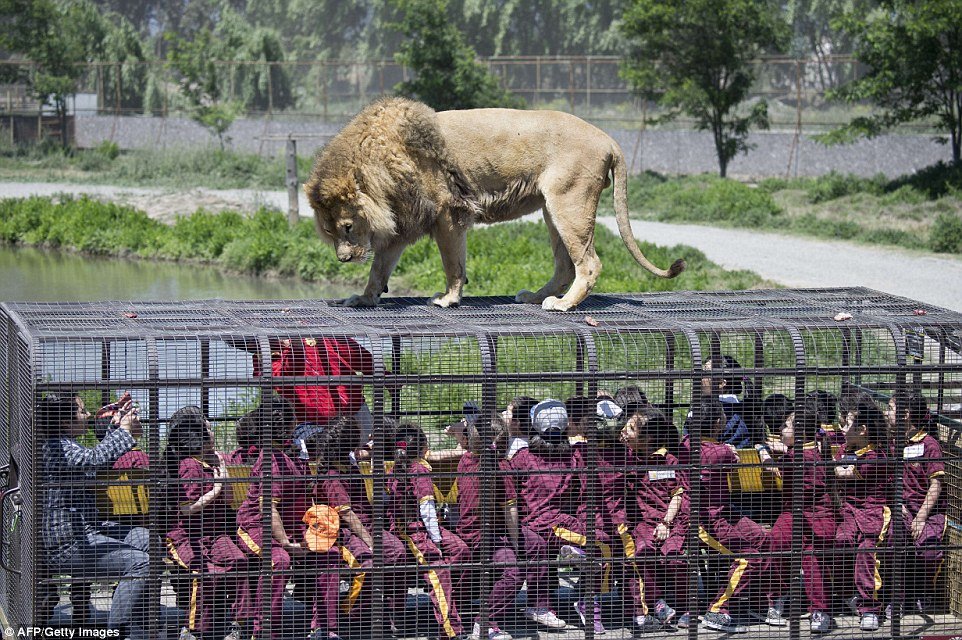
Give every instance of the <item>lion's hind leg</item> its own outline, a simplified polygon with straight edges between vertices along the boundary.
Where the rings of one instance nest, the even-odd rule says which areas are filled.
[[[588,295],[594,287],[602,269],[602,264],[595,251],[594,239],[595,212],[600,192],[600,181],[597,193],[587,193],[576,189],[572,189],[563,194],[549,199],[549,210],[553,212],[561,242],[566,250],[574,269],[574,278],[564,297],[548,296],[541,302],[544,310],[566,311],[580,304]]]
[[[575,269],[567,249],[561,240],[558,232],[546,208],[544,217],[548,230],[554,258],[554,271],[552,277],[545,285],[535,292],[524,290],[519,291],[515,298],[516,302],[541,305],[546,298],[562,294],[571,284],[575,277]]]

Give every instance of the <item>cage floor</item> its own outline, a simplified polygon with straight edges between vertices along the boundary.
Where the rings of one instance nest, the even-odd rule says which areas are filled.
[[[928,639],[958,637],[962,628],[962,617],[949,613],[934,613],[921,615],[911,614],[901,617],[901,637]],[[833,630],[827,634],[810,634],[807,616],[801,619],[799,638],[892,638],[890,621],[883,619],[879,631],[866,632],[859,629],[859,617],[851,615],[835,615]],[[537,630],[521,616],[520,611],[515,625],[505,625],[504,629],[516,639],[525,638],[533,640],[580,640],[586,637],[584,631],[570,622],[567,628],[555,631]],[[747,634],[730,634],[702,628],[698,629],[698,637],[790,638],[789,627],[772,627],[747,618],[737,620],[748,627]],[[158,640],[176,639],[180,627],[181,611],[174,606],[174,593],[166,583],[161,594],[162,605],[160,619],[162,630]],[[289,598],[285,601],[285,614],[296,621],[290,631],[278,634],[284,640],[297,640],[305,637],[299,628],[310,619],[310,612],[299,602]],[[105,624],[110,601],[111,591],[99,587],[91,594],[92,622]],[[606,640],[625,640],[638,637],[629,626],[616,626],[606,621],[607,633],[600,637]],[[53,625],[70,625],[71,603],[64,596],[57,607]],[[663,631],[644,634],[644,638],[686,638],[689,632],[684,629],[670,629]],[[402,631],[395,638],[414,640],[431,640],[437,635]],[[370,631],[361,629],[341,633],[345,639],[367,639]],[[420,589],[411,589],[412,602],[428,606]],[[413,618],[430,616],[430,611],[409,613]],[[575,618],[573,611],[570,618]]]

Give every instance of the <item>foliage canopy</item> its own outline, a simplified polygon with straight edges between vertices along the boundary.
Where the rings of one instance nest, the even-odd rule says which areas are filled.
[[[696,128],[711,132],[719,163],[720,175],[725,177],[729,163],[738,153],[750,150],[747,138],[751,128],[768,128],[767,104],[761,99],[743,109],[743,104],[755,80],[755,70],[751,63],[759,54],[780,49],[787,39],[788,31],[778,4],[770,0],[631,0],[624,13],[622,29],[630,44],[630,51],[623,68],[623,75],[641,96],[657,101],[670,111],[663,119],[676,117],[683,112],[694,118]]]

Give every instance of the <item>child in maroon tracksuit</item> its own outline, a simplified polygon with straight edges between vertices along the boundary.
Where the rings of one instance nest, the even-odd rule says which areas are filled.
[[[946,514],[946,501],[942,491],[945,469],[940,443],[928,432],[932,419],[925,398],[918,392],[914,392],[906,399],[891,398],[886,416],[893,430],[899,416],[904,420],[906,440],[902,448],[903,472],[903,501],[901,518],[896,517],[893,526],[893,544],[895,552],[905,554],[903,579],[899,592],[895,594],[895,601],[914,600],[917,611],[925,612],[931,604],[931,598],[944,555],[941,547],[947,523]]]
[[[310,503],[309,470],[305,461],[286,454],[295,419],[292,404],[275,394],[267,403],[263,403],[246,417],[254,421],[257,433],[266,441],[251,469],[249,491],[236,516],[238,545],[248,555],[252,566],[263,566],[260,557],[263,544],[264,517],[270,518],[272,576],[259,576],[252,600],[255,635],[263,628],[263,602],[266,583],[270,580],[270,613],[272,636],[277,636],[277,630],[282,627],[283,598],[290,570],[295,563],[308,567],[314,572],[316,590],[311,635],[323,637],[323,628],[331,638],[337,638],[339,582],[336,570],[341,558],[337,545],[323,553],[310,551],[304,543],[305,526],[303,520]],[[263,480],[265,467],[269,464],[271,477],[270,502],[264,501]]]
[[[452,638],[462,634],[462,626],[456,603],[459,596],[452,587],[451,570],[438,565],[455,565],[469,560],[470,552],[466,544],[456,535],[439,524],[430,465],[424,458],[428,451],[427,438],[419,427],[402,424],[394,434],[394,468],[386,483],[386,489],[391,495],[389,514],[392,532],[404,542],[419,565],[426,568],[424,576],[429,585],[436,618],[446,638]]]
[[[625,490],[628,497],[626,527],[628,522],[636,523],[630,534],[638,560],[632,564],[638,574],[629,581],[635,608],[634,625],[638,632],[656,631],[673,620],[676,612],[673,607],[687,607],[688,589],[688,567],[684,556],[689,514],[682,510],[686,503],[683,499],[687,482],[686,473],[677,469],[678,460],[671,450],[677,447],[678,431],[662,412],[651,406],[631,403],[624,408],[626,419],[620,438],[627,449]],[[686,611],[679,619],[679,627],[688,627],[689,615]],[[646,601],[654,602],[653,610],[648,607]]]
[[[357,452],[360,441],[360,428],[354,416],[341,416],[332,421],[318,438],[320,457],[318,469],[319,483],[316,493],[322,502],[331,506],[339,513],[341,525],[341,555],[347,565],[353,569],[369,569],[374,565],[373,550],[375,533],[372,529],[371,496],[366,492],[370,479],[362,474],[357,461]],[[389,567],[401,564],[407,555],[404,543],[392,533],[384,529],[381,533],[383,565]],[[396,573],[386,573],[385,578],[388,607],[393,611],[395,607],[403,607],[406,587],[403,576]],[[341,611],[349,615],[364,608],[357,606],[364,591],[366,573],[356,573],[352,579],[350,590],[341,604]]]
[[[612,577],[612,538],[619,534],[617,525],[625,523],[623,474],[615,469],[622,463],[616,457],[618,453],[604,441],[609,432],[598,429],[597,398],[577,396],[565,400],[565,406],[568,416],[568,440],[571,450],[571,467],[578,475],[578,482],[574,483],[574,511],[582,531],[587,531],[589,525],[594,527],[595,544],[604,562],[600,590],[602,594],[610,592]],[[600,602],[596,596],[593,600],[593,623],[595,635],[606,634],[602,621]],[[584,597],[574,603],[574,607],[584,627],[587,617],[587,602]],[[594,458],[589,456],[587,436],[590,429],[595,441]],[[633,550],[633,542],[626,547],[622,542],[624,555]],[[594,507],[594,519],[588,515]],[[595,494],[594,505],[591,495],[592,489]],[[626,532],[622,540],[631,538]],[[620,563],[616,569],[624,569],[624,565]],[[595,469],[595,474],[590,474],[589,469]],[[619,577],[623,572],[617,571]]]
[[[860,629],[873,632],[879,628],[880,603],[878,593],[882,586],[875,550],[887,540],[891,523],[891,512],[886,503],[891,475],[887,459],[889,451],[884,416],[870,396],[861,393],[842,399],[841,410],[847,424],[845,447],[839,450],[835,460],[843,463],[835,467],[834,472],[839,500],[838,522],[835,539],[837,547],[857,550],[853,563],[847,564],[840,573],[850,575],[848,567],[853,567],[856,596],[852,599],[861,617]],[[836,585],[845,583],[836,576]]]
[[[781,443],[786,448],[778,469],[783,482],[782,497],[782,510],[772,527],[769,547],[772,552],[792,552],[794,496],[793,482],[798,472],[792,466],[795,460],[794,444],[798,438],[802,443],[802,555],[801,563],[810,616],[810,633],[826,633],[831,630],[832,622],[829,612],[829,602],[819,558],[833,547],[836,528],[834,510],[827,482],[829,471],[823,460],[830,459],[829,443],[817,438],[822,420],[816,402],[807,399],[802,410],[788,414],[781,429]],[[769,610],[764,620],[769,624],[781,627],[789,622],[783,617],[789,589],[789,557],[781,556],[772,558],[771,586],[768,594]]]
[[[499,628],[512,608],[526,576],[525,570],[513,565],[518,562],[515,543],[508,531],[505,516],[505,493],[503,484],[499,478],[489,484],[484,482],[481,472],[481,436],[475,422],[462,420],[449,426],[447,431],[465,451],[458,464],[457,490],[459,510],[458,522],[455,531],[470,549],[473,558],[484,562],[483,534],[485,526],[495,534],[490,562],[510,565],[494,571],[495,579],[487,596],[488,614],[489,618],[486,624],[479,618],[474,626],[474,637],[483,638],[482,629],[486,627],[488,640],[510,640],[511,636]],[[494,443],[506,443],[506,428],[499,415],[492,426]],[[487,490],[492,492],[491,504],[495,507],[485,524],[483,517],[482,493]],[[476,583],[480,581],[479,573],[475,572],[467,581]]]
[[[571,465],[571,449],[566,436],[567,414],[562,403],[556,400],[547,400],[541,403],[521,402],[513,408],[511,418],[518,420],[519,427],[526,436],[527,443],[519,448],[511,447],[503,465],[506,501],[509,506],[509,521],[519,518],[518,553],[530,562],[546,563],[564,548],[566,552],[577,553],[586,544],[582,526],[577,518],[567,513],[569,493],[574,481]],[[550,608],[549,571],[532,572],[526,577],[528,605],[524,613],[528,619],[550,629],[562,629],[568,625]],[[509,522],[509,533],[514,529]]]
[[[233,538],[235,517],[229,495],[221,481],[227,477],[223,456],[214,450],[214,438],[209,424],[197,406],[189,406],[178,410],[170,417],[167,446],[163,458],[163,467],[166,473],[168,528],[166,542],[171,559],[192,575],[184,637],[211,631],[214,618],[222,616],[228,600],[233,594],[232,604],[236,634],[240,638],[240,630],[250,614],[246,593],[238,590],[238,581],[232,576],[233,572],[247,570],[247,557],[236,545]]]
[[[734,558],[726,580],[702,617],[702,625],[707,628],[733,633],[747,633],[747,627],[735,624],[728,612],[730,600],[741,595],[766,564],[761,558],[753,557],[768,544],[768,534],[763,527],[747,517],[740,517],[731,510],[728,477],[739,460],[733,445],[719,443],[716,439],[722,432],[726,423],[724,409],[715,398],[703,398],[692,417],[693,432],[703,434],[700,450],[701,470],[700,476],[701,510],[707,521],[699,530],[699,537],[709,548]]]

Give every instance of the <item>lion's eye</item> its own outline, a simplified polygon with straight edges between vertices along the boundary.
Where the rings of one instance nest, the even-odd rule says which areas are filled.
[[[351,231],[353,226],[352,223],[348,223],[344,225],[344,232],[348,235]]]

